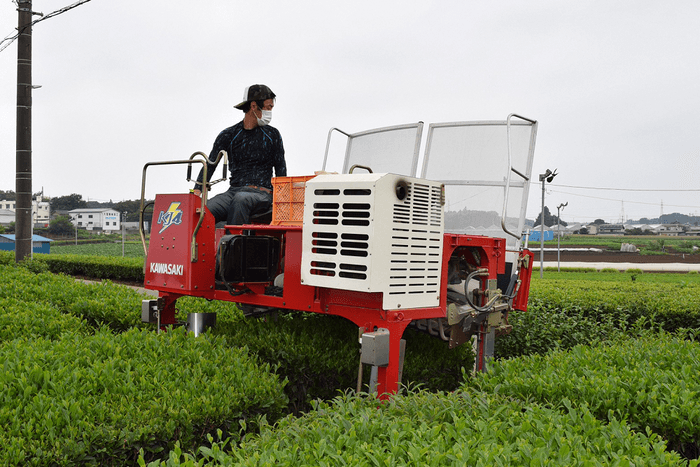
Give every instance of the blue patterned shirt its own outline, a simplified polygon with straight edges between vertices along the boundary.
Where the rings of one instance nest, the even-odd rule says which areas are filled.
[[[287,170],[282,139],[279,131],[275,128],[268,125],[262,127],[258,126],[249,130],[245,129],[242,121],[237,124],[222,131],[217,137],[209,156],[209,161],[215,161],[220,150],[225,150],[228,154],[228,162],[230,174],[230,186],[235,187],[252,185],[265,187],[272,189],[271,180],[274,168],[275,176],[287,176]],[[207,181],[211,180],[216,164],[209,162],[207,168]],[[201,190],[202,170],[199,174],[195,188]]]

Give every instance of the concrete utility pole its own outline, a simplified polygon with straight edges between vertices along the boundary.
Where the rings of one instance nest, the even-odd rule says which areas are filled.
[[[16,200],[15,223],[15,257],[17,263],[29,255],[31,259],[32,251],[32,159],[31,137],[32,75],[32,0],[18,0],[18,33],[17,90],[16,160]]]

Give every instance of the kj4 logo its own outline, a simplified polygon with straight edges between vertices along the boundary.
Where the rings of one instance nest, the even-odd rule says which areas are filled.
[[[167,211],[160,211],[158,219],[157,224],[163,225],[159,232],[160,234],[165,230],[172,225],[178,225],[182,223],[182,210],[178,209],[181,203],[179,202],[172,202],[169,207]]]

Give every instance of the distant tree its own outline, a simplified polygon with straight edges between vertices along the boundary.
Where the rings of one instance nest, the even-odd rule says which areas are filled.
[[[606,222],[602,219],[597,219],[592,223],[595,225],[599,225],[606,224]]]
[[[580,234],[585,235],[589,234],[589,230],[587,228],[583,227],[577,232]]]
[[[120,213],[127,212],[125,221],[135,222],[139,220],[140,200],[126,200],[112,205],[112,208]],[[447,224],[447,218],[446,221]]]
[[[6,233],[10,234],[15,232],[15,223],[13,220],[6,228]]]
[[[85,208],[88,207],[87,202],[82,199],[82,195],[76,193],[66,196],[56,197],[51,199],[50,204],[51,210],[55,212],[60,210],[69,211],[75,209]]]
[[[4,234],[5,232],[5,227],[1,225],[0,226],[0,234]]]
[[[50,222],[49,225],[48,232],[54,235],[68,235],[74,232],[75,228],[71,222],[69,216],[59,216]]]
[[[566,226],[569,224],[564,221],[559,220],[557,216],[551,214],[548,207],[544,205],[544,226],[552,226],[557,225],[558,221],[562,226]],[[542,213],[540,213],[534,222],[534,226],[542,225],[541,224]]]
[[[110,208],[112,207],[112,203],[111,201],[107,202],[91,201],[87,201],[86,203],[86,207],[88,208],[95,209],[106,208]]]
[[[0,190],[0,199],[9,201],[13,201],[16,200],[16,193],[13,191],[6,191]]]

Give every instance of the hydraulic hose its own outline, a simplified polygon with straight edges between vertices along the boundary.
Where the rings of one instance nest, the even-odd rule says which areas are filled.
[[[477,311],[480,312],[489,312],[493,307],[496,301],[503,296],[501,293],[497,294],[493,297],[483,306],[479,306],[474,304],[468,292],[468,285],[471,280],[478,276],[488,275],[488,269],[478,269],[468,275],[465,281],[464,290],[464,294],[469,305]]]

